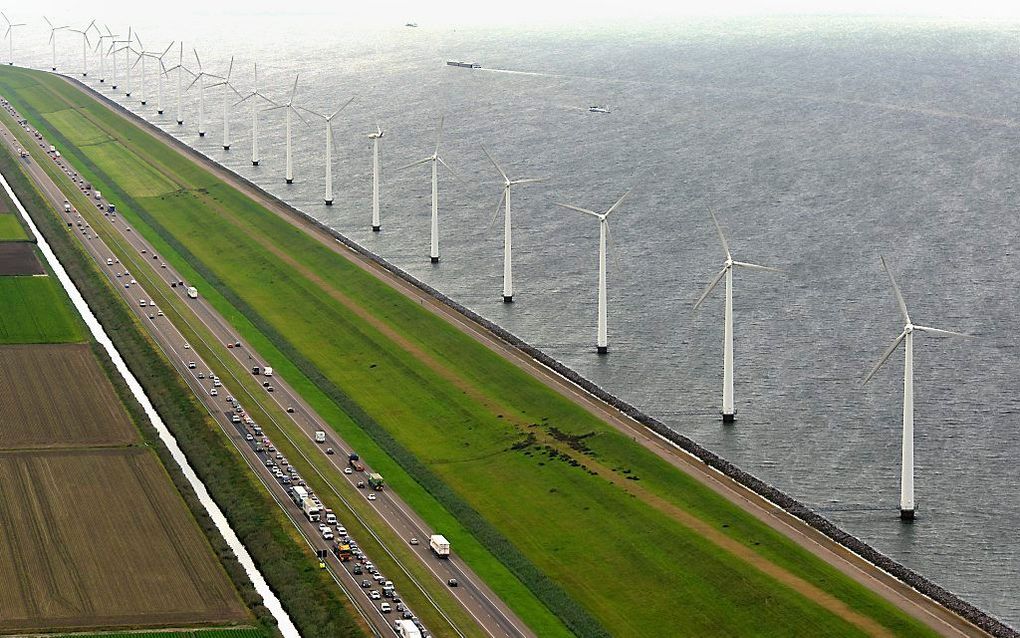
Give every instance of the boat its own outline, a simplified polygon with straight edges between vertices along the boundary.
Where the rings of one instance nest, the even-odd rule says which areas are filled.
[[[599,105],[593,105],[588,108],[588,112],[595,113],[602,113],[607,114],[611,112],[607,107]]]
[[[418,24],[415,22],[408,22],[404,25],[407,27],[411,27],[414,28],[418,27]]]
[[[478,69],[482,68],[481,64],[477,63],[471,63],[459,61],[448,61],[445,63],[449,66],[461,67],[466,68]]]

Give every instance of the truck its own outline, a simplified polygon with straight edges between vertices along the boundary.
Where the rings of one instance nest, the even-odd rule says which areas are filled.
[[[198,293],[197,288],[192,286],[193,287],[188,287],[187,292],[188,297],[192,299],[197,299],[198,297]]]
[[[309,522],[318,522],[320,519],[320,511],[317,504],[310,498],[305,498],[301,504],[301,508]]]
[[[317,430],[314,434],[314,439],[316,443],[324,443],[326,440],[326,433],[321,430]]]
[[[360,461],[360,456],[356,453],[351,453],[349,457],[349,466],[354,470],[360,472],[365,470],[364,465]]]
[[[442,558],[448,558],[450,554],[450,542],[442,535],[438,534],[430,535],[430,547],[437,557]]]
[[[420,631],[413,621],[409,620],[398,620],[394,623],[398,634],[401,638],[422,638],[422,635]]]
[[[99,200],[101,200],[102,196],[101,191],[99,190],[95,190],[94,193],[94,199],[98,201]]]
[[[370,473],[367,478],[369,487],[374,490],[382,490],[384,483],[383,478],[380,474],[376,473]]]
[[[353,557],[351,548],[349,544],[336,541],[333,548],[334,552],[338,559],[344,562],[350,561]]]
[[[338,523],[336,516],[332,509],[327,508],[324,510],[325,518],[325,522],[330,525],[334,525]]]
[[[308,497],[307,491],[304,487],[296,486],[291,489],[292,498],[297,505],[301,506]]]
[[[271,367],[266,366],[263,370],[263,375],[266,377],[272,377],[273,375],[273,368]]]

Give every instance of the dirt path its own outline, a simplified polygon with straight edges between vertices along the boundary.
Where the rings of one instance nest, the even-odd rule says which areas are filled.
[[[632,438],[660,457],[703,483],[832,565],[944,635],[963,636],[984,636],[988,634],[873,565],[735,481],[715,471],[620,412],[584,391],[428,293],[389,272],[383,267],[337,241],[332,235],[301,217],[285,205],[245,182],[232,173],[151,125],[142,123],[143,128],[165,142],[184,157],[202,166],[267,209],[300,228],[332,250],[476,339],[562,395],[576,402],[593,414]],[[651,502],[660,501],[660,509],[675,508],[677,516],[689,517],[687,524],[729,551],[821,604],[824,597],[831,599],[824,606],[862,628],[873,621],[861,617],[843,603],[783,570],[746,547],[671,504],[643,490],[639,497]],[[340,297],[335,298],[424,362],[416,353],[424,353],[350,300],[344,301],[342,293],[335,291]],[[139,122],[105,100],[99,100],[105,107],[136,126]],[[883,636],[882,627],[872,626],[867,632]],[[328,291],[321,278],[312,274],[309,278]],[[814,591],[799,589],[796,580]],[[306,268],[299,268],[303,274],[310,274]],[[298,267],[288,256],[289,265]],[[278,247],[272,254],[280,255]],[[858,622],[849,619],[858,616]]]

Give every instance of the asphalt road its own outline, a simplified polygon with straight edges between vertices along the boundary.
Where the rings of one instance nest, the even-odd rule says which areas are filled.
[[[278,424],[287,437],[305,436],[313,440],[315,431],[326,431],[327,441],[318,446],[321,458],[315,460],[336,478],[342,478],[352,489],[334,491],[339,499],[366,498],[371,492],[376,498],[367,502],[401,539],[419,538],[421,544],[409,547],[440,583],[456,579],[459,585],[449,590],[488,635],[513,637],[534,635],[479,578],[456,555],[456,546],[450,559],[436,558],[427,544],[432,531],[419,516],[390,489],[378,491],[357,488],[357,483],[365,480],[372,467],[362,458],[366,471],[343,474],[351,448],[277,375],[261,378],[272,385],[260,395],[249,394],[236,380],[223,378],[216,396],[211,396],[212,380],[198,378],[197,373],[211,370],[192,349],[186,347],[186,340],[167,317],[157,315],[157,310],[139,305],[139,299],[154,300],[158,308],[169,294],[184,299],[194,315],[183,320],[201,324],[221,342],[210,345],[217,358],[233,357],[245,367],[272,365],[237,336],[229,325],[200,294],[198,299],[187,298],[187,285],[171,287],[171,282],[183,280],[119,215],[105,215],[98,208],[83,212],[80,228],[78,214],[62,212],[66,195],[35,162],[36,155],[21,160],[30,175],[86,248],[141,319],[169,358],[309,543],[310,548],[323,549],[332,546],[321,539],[317,523],[310,523],[289,496],[288,489],[265,465],[265,460],[246,439],[250,429],[237,427],[229,421],[234,409],[225,400],[228,395],[238,398],[240,405],[273,402],[284,410],[292,407],[291,424]],[[381,614],[378,605],[388,599],[372,600],[368,592],[379,587],[361,588],[360,581],[367,577],[350,574],[355,562],[340,562],[331,552],[326,566],[380,635],[394,635],[393,621],[401,617],[398,613]],[[133,271],[136,276],[142,268],[149,268],[165,286],[156,290],[146,290],[138,283],[125,287],[132,276],[116,277],[116,272]],[[103,233],[117,232],[136,252],[120,263],[101,237]],[[0,127],[3,140],[13,149],[21,145],[5,127]],[[68,172],[74,172],[63,157],[57,163]],[[42,150],[50,145],[44,140],[36,140]],[[76,188],[69,175],[65,189]],[[85,216],[98,222],[97,227],[87,223]],[[417,585],[412,574],[405,570],[405,576]],[[90,200],[107,208],[106,200]],[[332,448],[335,454],[327,455],[326,448]],[[225,347],[239,341],[240,347]],[[195,362],[195,369],[188,368],[189,362]],[[399,566],[401,561],[389,554]]]

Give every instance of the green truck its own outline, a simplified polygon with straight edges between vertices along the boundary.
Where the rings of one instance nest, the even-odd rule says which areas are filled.
[[[382,490],[384,483],[383,478],[380,474],[376,473],[370,473],[367,478],[369,487],[375,490]]]

